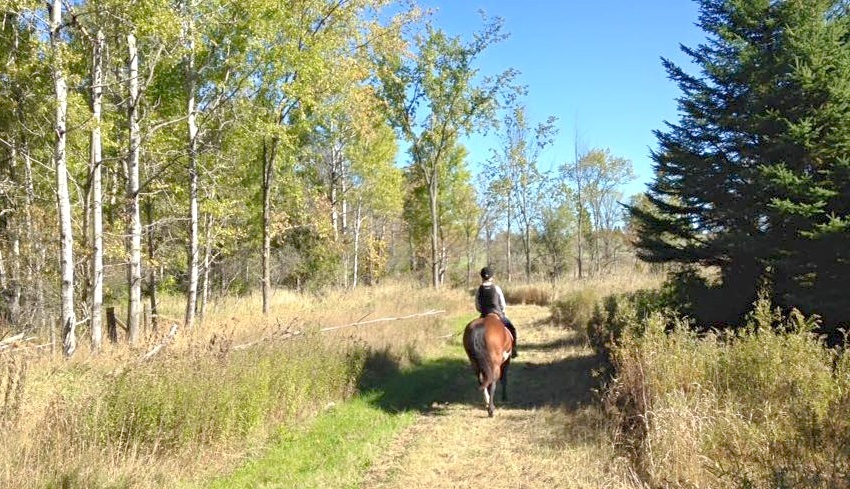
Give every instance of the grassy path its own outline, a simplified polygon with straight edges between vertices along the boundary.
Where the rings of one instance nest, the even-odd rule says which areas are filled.
[[[510,317],[519,328],[521,355],[513,363],[508,385],[508,403],[498,402],[495,419],[488,418],[473,375],[467,366],[461,378],[445,386],[444,399],[437,399],[391,442],[367,472],[359,486],[363,488],[396,488],[465,487],[512,488],[561,487],[570,488],[635,487],[629,483],[624,462],[615,458],[603,425],[602,413],[593,401],[593,388],[596,384],[592,376],[595,361],[577,333],[553,327],[546,322],[548,310],[535,306],[510,307]],[[459,345],[451,351],[452,359],[465,364],[464,355]]]
[[[479,389],[457,334],[437,358],[428,358],[405,370],[384,372],[380,380],[361,386],[365,393],[318,416],[314,421],[290,432],[283,432],[267,450],[232,473],[188,487],[255,488],[455,488],[632,488],[624,461],[616,459],[604,427],[603,416],[593,397],[595,360],[579,334],[548,324],[549,309],[535,306],[513,306],[508,313],[519,329],[521,354],[512,364],[508,385],[508,403],[501,402],[501,394],[498,390],[496,417],[488,418]]]

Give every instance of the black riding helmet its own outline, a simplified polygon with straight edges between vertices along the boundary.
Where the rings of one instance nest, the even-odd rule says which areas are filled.
[[[485,266],[485,267],[481,269],[480,274],[481,278],[485,280],[487,280],[493,277],[493,275],[492,271],[489,267]]]

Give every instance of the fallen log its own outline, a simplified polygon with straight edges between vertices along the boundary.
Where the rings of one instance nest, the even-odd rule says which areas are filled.
[[[381,318],[365,321],[359,321],[347,324],[323,328],[318,331],[322,332],[326,332],[349,327],[365,325],[383,322],[409,319],[419,317],[430,316],[445,313],[445,310],[432,310],[426,312],[397,317],[389,317]],[[302,332],[297,330],[293,331],[287,328],[287,329],[260,338],[250,342],[233,346],[230,350],[244,350],[262,342],[272,338],[285,340],[303,334]]]
[[[375,323],[408,319],[419,317],[430,316],[445,313],[445,310],[432,310],[427,312],[397,317],[392,317],[380,318],[366,321],[362,321],[336,326],[328,327],[320,329],[321,332],[325,332],[350,327],[371,324]]]
[[[246,349],[251,347],[262,342],[273,338],[281,340],[286,340],[291,338],[302,334],[302,331],[291,331],[287,330],[281,334],[281,333],[264,336],[254,341],[246,343],[233,346],[231,350],[237,351]]]
[[[138,360],[138,363],[141,363],[151,358],[156,355],[169,344],[172,342],[178,331],[179,327],[177,323],[173,323],[168,333],[161,342],[149,351]]]
[[[0,351],[11,350],[20,350],[32,340],[37,339],[37,336],[24,337],[24,332],[16,335],[5,338],[0,341]]]
[[[19,334],[3,338],[4,339],[0,340],[0,345],[6,345],[6,344],[15,342],[20,340],[24,337],[24,333],[19,333]]]

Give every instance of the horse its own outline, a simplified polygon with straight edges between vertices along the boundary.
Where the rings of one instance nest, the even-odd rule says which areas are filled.
[[[502,388],[502,402],[507,401],[507,374],[510,363],[510,357],[514,344],[513,338],[498,314],[490,313],[483,317],[474,319],[466,326],[463,336],[463,345],[473,369],[476,373],[480,387],[483,391],[489,417],[493,417],[495,408],[494,401],[497,380],[501,380]]]

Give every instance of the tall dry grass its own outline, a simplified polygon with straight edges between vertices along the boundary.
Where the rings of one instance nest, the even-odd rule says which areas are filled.
[[[74,358],[66,360],[28,351],[0,353],[0,488],[66,487],[159,487],[225,470],[237,463],[244,453],[284,426],[293,426],[330,404],[353,394],[369,358],[377,354],[399,362],[410,361],[442,345],[472,308],[465,293],[450,290],[438,291],[400,282],[352,291],[330,290],[309,295],[278,291],[273,296],[270,316],[262,316],[258,296],[221,299],[210,305],[204,321],[191,331],[179,331],[172,344],[148,361],[139,361],[145,351],[162,339],[169,323],[181,315],[181,298],[166,298],[161,305],[160,328],[135,347],[107,345],[99,355],[90,355],[84,340]],[[431,310],[445,310],[436,315],[347,327],[323,333],[320,329],[382,318],[406,316]]]
[[[631,322],[612,349],[616,372],[607,394],[609,413],[618,420],[620,445],[628,449],[641,476],[652,487],[745,488],[850,488],[850,424],[846,415],[850,402],[850,359],[846,354],[825,348],[821,340],[810,332],[817,321],[797,313],[782,317],[765,299],[758,299],[746,325],[734,333],[698,335],[690,330],[686,321],[658,310],[640,318],[637,307],[619,307],[619,321]]]
[[[603,303],[606,298],[619,294],[624,294],[644,290],[655,290],[660,288],[666,277],[660,273],[647,273],[629,269],[625,269],[613,274],[579,280],[571,280],[558,283],[553,289],[553,299],[549,305],[552,315],[552,320],[557,324],[579,330],[584,330],[593,317],[603,307]]]

